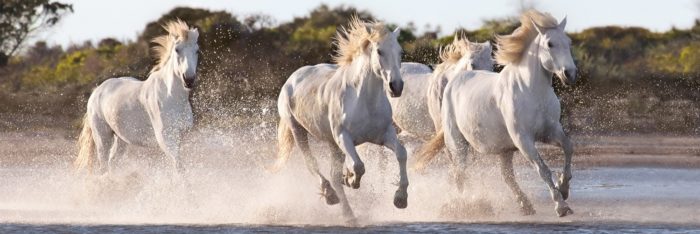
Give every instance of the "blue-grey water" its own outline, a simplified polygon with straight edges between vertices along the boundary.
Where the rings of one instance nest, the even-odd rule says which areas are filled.
[[[58,224],[45,225],[7,224],[0,226],[0,232],[5,233],[19,232],[24,233],[193,233],[197,232],[216,233],[257,233],[261,232],[282,233],[407,233],[529,233],[696,233],[700,232],[700,226],[677,225],[631,224],[580,223],[558,224],[514,223],[402,223],[398,224],[373,225],[362,227],[322,226],[284,226],[262,225],[130,225],[80,225]]]

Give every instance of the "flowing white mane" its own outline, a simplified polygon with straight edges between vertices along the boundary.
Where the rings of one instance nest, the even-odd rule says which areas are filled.
[[[356,16],[353,16],[348,27],[343,27],[337,32],[334,43],[337,47],[336,54],[333,59],[338,65],[342,66],[351,64],[358,51],[362,50],[369,42],[378,42],[383,40],[390,33],[382,22],[367,22],[360,19]]]
[[[529,45],[537,35],[537,31],[532,23],[533,22],[544,28],[556,28],[558,24],[557,20],[548,13],[544,13],[534,10],[530,10],[520,15],[520,20],[521,26],[515,30],[511,35],[500,35],[496,36],[497,51],[495,55],[496,62],[503,65],[518,63],[521,59],[524,52],[527,51]]]
[[[442,62],[434,69],[438,72],[442,71],[455,64],[461,59],[465,56],[469,56],[472,54],[477,54],[487,48],[481,44],[483,43],[470,43],[464,34],[460,36],[455,35],[455,38],[452,43],[442,48],[439,53],[439,57]]]
[[[186,23],[179,19],[170,21],[162,26],[168,34],[156,37],[150,41],[156,45],[152,48],[153,52],[153,56],[157,58],[157,63],[150,72],[152,73],[162,68],[167,61],[169,57],[173,47],[177,39],[185,41],[189,40],[189,32],[191,32],[190,27]]]

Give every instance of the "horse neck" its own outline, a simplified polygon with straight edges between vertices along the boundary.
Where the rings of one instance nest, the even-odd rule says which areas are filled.
[[[543,90],[553,89],[552,84],[552,73],[544,69],[539,59],[539,37],[530,44],[528,50],[523,55],[523,57],[518,64],[509,65],[503,70],[512,75],[508,76],[507,77],[521,84],[521,86],[537,93],[544,94]]]
[[[184,81],[181,76],[175,69],[175,64],[172,58],[167,63],[157,71],[153,73],[149,79],[153,79],[165,86],[153,86],[157,89],[161,87],[165,87],[165,93],[169,96],[177,99],[181,99],[188,100],[190,90],[185,88]]]
[[[367,58],[361,57],[352,62],[348,67],[343,78],[345,83],[353,86],[357,91],[357,96],[362,98],[372,104],[376,103],[377,98],[387,95],[384,91],[383,83],[382,79],[375,74],[371,69],[370,65]]]

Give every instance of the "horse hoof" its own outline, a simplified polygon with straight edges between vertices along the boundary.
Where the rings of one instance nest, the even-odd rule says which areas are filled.
[[[348,169],[346,167],[346,170],[343,176],[343,185],[350,187],[354,189],[359,189],[360,187],[361,174],[354,173]]]
[[[574,213],[572,209],[567,206],[562,207],[558,208],[557,207],[556,211],[559,217],[563,217],[568,215],[572,215]]]
[[[403,209],[407,207],[407,192],[404,190],[397,190],[395,194],[394,200],[394,204],[396,208]]]
[[[328,181],[324,181],[321,187],[321,191],[320,195],[324,197],[325,200],[327,205],[334,205],[339,203],[340,202],[335,191],[336,190],[333,190]]]
[[[334,205],[339,203],[340,202],[338,197],[334,194],[329,195],[325,196],[326,204],[329,205]]]

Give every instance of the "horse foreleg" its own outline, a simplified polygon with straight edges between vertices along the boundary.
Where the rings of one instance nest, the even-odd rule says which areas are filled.
[[[352,225],[356,225],[356,219],[347,199],[346,195],[344,191],[344,183],[343,172],[344,166],[345,156],[341,150],[337,147],[331,147],[332,154],[331,159],[331,183],[336,192],[341,204],[343,215],[347,222]]]
[[[360,181],[365,172],[364,164],[360,158],[357,152],[352,138],[347,131],[342,130],[338,135],[336,139],[337,140],[337,144],[340,149],[344,154],[349,156],[353,160],[352,167],[352,171],[347,170],[344,176],[345,177],[344,181],[345,185],[349,186],[357,190],[360,186]]]
[[[515,142],[520,151],[536,169],[541,179],[545,182],[548,187],[552,199],[555,203],[555,209],[557,213],[560,217],[568,215],[573,213],[573,212],[568,205],[564,200],[560,191],[556,187],[552,179],[552,175],[550,170],[541,157],[536,149],[534,141],[526,139],[517,139]]]
[[[573,145],[568,136],[564,132],[560,125],[559,125],[552,137],[552,141],[557,145],[563,149],[564,155],[564,159],[563,174],[560,175],[557,182],[557,188],[561,193],[564,200],[568,199],[570,187],[570,183],[569,183],[572,178],[572,172],[571,165],[573,150]]]
[[[393,151],[396,155],[397,160],[399,165],[399,172],[400,176],[399,187],[395,193],[394,199],[394,203],[395,207],[402,209],[407,207],[407,188],[409,184],[406,168],[407,153],[405,148],[399,141],[397,137],[396,132],[393,127],[389,127],[387,132],[384,137],[383,145],[387,147]]]
[[[156,138],[159,145],[161,149],[166,155],[172,159],[174,167],[177,173],[181,176],[185,174],[185,169],[181,160],[180,155],[180,150],[181,132],[177,131],[161,131],[160,134],[156,134]]]
[[[521,212],[525,215],[532,215],[536,213],[531,203],[518,184],[515,178],[513,164],[513,153],[504,153],[500,154],[501,166],[501,172],[504,179],[506,183],[511,190],[513,192],[520,207]]]

